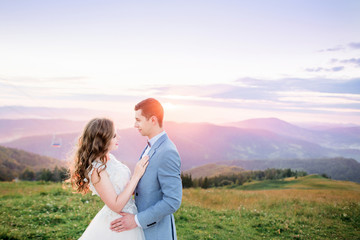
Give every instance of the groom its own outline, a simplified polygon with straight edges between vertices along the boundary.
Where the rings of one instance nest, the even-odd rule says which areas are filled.
[[[181,164],[179,155],[176,147],[166,134],[162,126],[164,113],[163,108],[157,99],[149,98],[142,101],[135,106],[135,126],[142,136],[148,137],[148,144],[141,155],[149,155],[149,164],[145,173],[139,182],[135,192],[135,200],[139,213],[135,215],[127,213],[120,213],[124,217],[114,220],[111,224],[111,229],[120,232],[129,230],[139,226],[144,230],[146,240],[177,240],[174,217],[173,214],[180,207],[182,196],[182,184],[180,176],[180,168]]]

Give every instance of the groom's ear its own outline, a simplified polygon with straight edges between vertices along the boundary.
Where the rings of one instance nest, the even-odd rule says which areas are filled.
[[[150,119],[153,125],[154,125],[158,124],[158,120],[156,116],[154,115],[150,117]]]

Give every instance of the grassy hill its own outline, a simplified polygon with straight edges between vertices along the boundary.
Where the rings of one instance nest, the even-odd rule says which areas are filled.
[[[243,171],[252,170],[250,171],[260,170],[264,170],[272,168],[281,169],[291,169],[294,171],[304,171],[310,174],[325,174],[335,180],[342,180],[360,182],[360,163],[353,159],[348,159],[339,157],[337,158],[307,159],[272,160],[237,160],[221,162],[214,164],[208,164],[193,168],[184,172],[184,174],[191,174],[192,178],[194,179],[202,177],[212,177],[220,175],[228,175],[237,174]]]
[[[311,239],[359,239],[360,233],[360,204],[360,184],[346,181],[337,181],[321,177],[317,175],[311,175],[301,178],[276,181],[252,182],[241,187],[236,189],[215,188],[211,189],[188,189],[184,191],[182,208],[177,214],[178,218],[187,220],[196,225],[194,234],[188,229],[187,237],[182,239]],[[189,226],[181,222],[180,227]],[[207,238],[204,236],[212,236]]]
[[[360,233],[360,184],[350,182],[330,180],[314,175],[301,178],[284,180],[287,184],[276,182],[253,182],[243,186],[247,190],[219,188],[207,189],[184,189],[181,208],[175,213],[178,240],[206,239],[211,240],[250,239],[359,239]],[[103,205],[99,197],[88,195],[74,194],[68,184],[33,182],[0,182],[0,239],[78,239],[92,219]],[[267,190],[255,190],[261,188]]]
[[[291,177],[293,178],[287,178],[283,180],[274,180],[256,181],[250,182],[240,186],[237,186],[236,189],[245,190],[261,190],[282,189],[302,189],[306,190],[317,189],[323,189],[352,190],[360,192],[360,184],[346,181],[339,181],[328,179],[318,175],[308,175],[308,176],[297,178]]]
[[[241,167],[247,170],[264,170],[268,168],[284,169],[289,168],[293,170],[304,171],[310,174],[325,174],[333,179],[360,182],[360,163],[353,159],[338,157],[334,158],[306,159],[299,159],[277,160],[258,160],[254,161],[244,160],[237,160],[221,162],[217,163],[224,165]]]
[[[189,174],[193,177],[191,178],[209,177],[213,177],[221,175],[229,175],[238,173],[242,171],[244,171],[244,169],[236,166],[230,166],[214,164],[207,164],[202,166],[194,168],[193,168],[184,172],[184,174]]]
[[[66,166],[66,163],[53,158],[42,156],[24,151],[16,149],[4,147],[0,146],[0,181],[11,181],[20,174],[23,170],[27,168],[31,169],[35,171],[45,168],[52,169],[56,166]]]

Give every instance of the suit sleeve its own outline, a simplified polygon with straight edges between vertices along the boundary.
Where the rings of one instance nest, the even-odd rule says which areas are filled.
[[[182,193],[182,183],[180,175],[180,168],[181,164],[179,155],[176,150],[171,150],[163,153],[160,157],[162,161],[158,170],[158,180],[160,184],[162,193],[163,193],[163,198],[154,205],[143,211],[137,214],[138,220],[143,229],[156,225],[164,216],[169,215],[177,211],[181,205]]]

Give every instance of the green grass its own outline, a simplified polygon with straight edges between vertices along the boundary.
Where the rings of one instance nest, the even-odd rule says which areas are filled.
[[[255,181],[247,183],[243,185],[239,186],[230,186],[226,188],[232,189],[247,190],[258,190],[281,189],[335,189],[344,190],[346,189],[351,190],[360,191],[359,184],[350,182],[340,181],[333,181],[318,175],[307,175],[309,176],[302,177],[295,179],[294,177],[286,179],[276,180]]]
[[[209,239],[217,239],[221,240],[234,239],[359,239],[360,233],[360,185],[355,183],[329,180],[316,176],[308,176],[303,178],[286,180],[277,182],[254,182],[241,186],[247,190],[235,189],[184,189],[182,207],[175,213],[178,240]],[[0,182],[0,239],[78,239],[91,220],[103,205],[97,196],[74,194],[70,188],[61,184],[34,182]]]
[[[0,226],[0,239],[77,239],[81,234],[97,212],[103,205],[99,198],[88,195],[73,194],[70,189],[63,189],[61,184],[34,182],[20,182],[18,183],[1,183],[0,212],[1,210]]]

